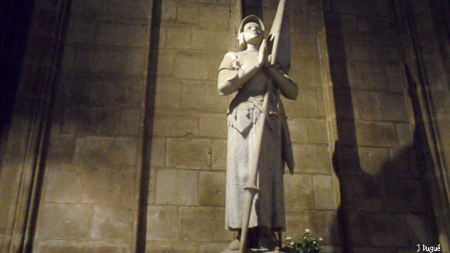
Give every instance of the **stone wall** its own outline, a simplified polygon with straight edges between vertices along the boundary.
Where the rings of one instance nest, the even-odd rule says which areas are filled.
[[[347,252],[403,252],[417,250],[417,244],[438,245],[438,240],[430,198],[431,191],[426,174],[427,168],[421,160],[423,148],[418,140],[417,123],[420,119],[415,114],[405,67],[399,30],[392,3],[385,1],[329,1],[326,5],[326,20],[328,48],[330,53],[330,66],[334,89],[339,140],[337,144],[335,156],[337,162],[335,168],[340,178],[342,204],[340,208],[341,227],[345,233],[344,238]]]
[[[224,54],[229,50],[230,8],[230,1],[162,1],[161,24],[159,28],[159,38],[158,45],[154,47],[157,51],[158,59],[154,80],[154,111],[152,117],[150,176],[147,213],[146,252],[165,252],[170,250],[174,252],[209,252],[212,243],[232,240],[231,236],[223,231],[225,179],[226,129],[226,110],[229,99],[218,96],[216,85],[217,68]]]
[[[226,145],[226,111],[231,98],[219,96],[216,87],[217,69],[224,54],[233,49],[230,36],[236,25],[230,15],[230,1],[137,1],[130,3],[73,2],[56,105],[34,246],[37,252],[58,252],[71,250],[128,252],[142,247],[142,234],[146,239],[146,251],[151,252],[181,251],[186,252],[209,252],[222,250],[233,237],[233,233],[224,231]],[[299,98],[295,101],[285,101],[294,147],[296,171],[294,176],[286,175],[288,235],[299,236],[305,228],[310,228],[329,243],[336,244],[336,181],[332,175],[327,113],[324,106],[326,59],[319,56],[326,52],[320,2],[297,1],[289,4],[293,54],[291,76],[299,85]],[[269,30],[277,5],[276,1],[256,3],[246,5],[248,13],[255,9],[265,19]],[[139,216],[139,208],[148,210],[145,217]],[[139,232],[143,225],[147,228],[145,233]]]
[[[235,42],[238,11],[234,0],[196,0],[72,1],[70,8],[66,8],[69,1],[36,1],[27,53],[12,124],[0,173],[0,226],[0,249],[16,251],[23,241],[36,252],[219,252],[237,235],[224,230],[227,128],[226,113],[231,97],[220,97],[217,90],[217,69],[225,53],[235,49]],[[445,158],[448,154],[447,122],[448,78],[443,74],[448,67],[445,57],[440,58],[437,47],[446,53],[445,36],[433,32],[440,25],[431,19],[442,1],[406,0],[365,2],[353,0],[326,1],[288,0],[287,7],[290,17],[292,64],[290,75],[299,86],[299,95],[296,101],[284,100],[293,146],[295,165],[294,175],[285,173],[287,227],[286,236],[299,237],[307,227],[318,237],[323,237],[327,246],[324,252],[409,252],[417,249],[415,244],[436,245],[445,241],[445,226],[437,226],[442,233],[439,242],[435,224],[446,217],[446,210],[438,203],[448,191],[431,187],[435,183],[445,187],[446,178],[434,172],[436,156],[441,163],[440,172],[445,174]],[[399,6],[411,2],[422,26],[412,29],[419,34],[423,56],[422,69],[411,74],[406,66],[416,66],[409,47],[410,34],[402,30]],[[411,80],[418,80],[425,69],[433,101],[431,126],[423,122],[423,105],[414,94]],[[275,14],[278,0],[245,0],[243,4],[242,15],[257,14],[265,21],[267,34]]]
[[[61,76],[57,89],[57,94],[38,219],[34,246],[35,252],[130,252],[135,248],[140,170],[140,129],[146,79],[146,67],[148,56],[149,30],[151,19],[152,1],[73,1],[67,34]]]
[[[5,50],[2,54],[2,93],[4,85],[9,86],[1,96],[7,98],[1,102],[1,119],[0,136],[1,141],[0,162],[0,252],[10,252],[29,251],[32,247],[43,174],[45,170],[48,137],[51,124],[52,106],[54,101],[56,84],[59,77],[68,13],[70,7],[67,0],[56,1],[18,1],[2,4],[2,34],[1,49]],[[14,107],[10,116],[10,107],[13,102]]]
[[[421,164],[424,168],[423,180],[425,185],[430,189],[430,197],[432,201],[437,228],[439,235],[439,241],[444,249],[449,247],[450,214],[449,205],[449,178],[442,175],[447,175],[449,166],[449,135],[446,129],[449,121],[449,95],[450,90],[448,73],[450,69],[449,60],[450,51],[449,44],[450,37],[448,36],[450,28],[448,2],[439,0],[435,1],[426,1],[415,0],[411,1],[397,1],[395,6],[399,25],[400,42],[402,46],[404,64],[407,71],[407,79],[414,112],[418,120],[416,121],[417,143],[425,148],[421,155]]]

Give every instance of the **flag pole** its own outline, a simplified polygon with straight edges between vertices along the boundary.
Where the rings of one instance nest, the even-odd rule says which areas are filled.
[[[257,154],[253,159],[251,166],[252,166],[247,184],[244,188],[245,199],[243,217],[243,221],[241,233],[239,253],[245,253],[247,249],[247,238],[249,225],[249,221],[254,197],[259,191],[256,180],[258,173],[261,154],[261,147],[265,124],[265,120],[267,116],[268,101],[270,96],[271,84],[269,83],[264,96],[263,109],[259,122],[260,126],[259,125],[260,132],[257,137],[255,145],[256,147],[255,154]],[[270,58],[270,64],[275,65],[281,29],[283,18],[285,4],[285,0],[280,0],[269,37],[273,42],[272,50]]]

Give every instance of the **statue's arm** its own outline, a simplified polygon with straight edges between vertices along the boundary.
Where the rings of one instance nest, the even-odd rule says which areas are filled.
[[[247,66],[244,68],[236,69],[233,65],[233,63],[236,59],[236,54],[231,52],[226,54],[223,60],[219,69],[218,84],[218,90],[220,95],[227,95],[231,94],[238,89],[243,85],[257,73],[260,69],[260,65],[257,63],[254,65]]]
[[[270,77],[277,88],[280,89],[282,95],[287,98],[290,99],[296,99],[298,95],[298,89],[297,84],[295,84],[293,80],[286,76],[275,68],[275,67],[271,66],[267,68],[266,67],[266,72],[269,77]]]

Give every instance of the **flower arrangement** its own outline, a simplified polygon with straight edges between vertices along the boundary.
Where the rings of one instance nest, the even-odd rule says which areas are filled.
[[[295,253],[317,253],[321,251],[322,249],[322,244],[323,238],[320,238],[317,240],[311,236],[311,230],[306,228],[305,232],[301,238],[298,242],[294,241],[293,241],[291,237],[287,237],[285,241],[289,244],[284,248],[284,252]]]

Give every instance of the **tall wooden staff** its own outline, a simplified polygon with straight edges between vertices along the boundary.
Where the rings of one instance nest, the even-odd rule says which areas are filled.
[[[244,189],[245,195],[245,199],[242,228],[241,233],[239,253],[245,253],[247,246],[247,238],[250,216],[254,197],[259,191],[257,184],[257,179],[258,171],[260,166],[261,148],[262,137],[263,137],[265,126],[265,120],[268,114],[267,107],[268,109],[268,101],[270,96],[271,84],[269,84],[264,95],[263,111],[259,120],[259,124],[260,134],[257,138],[255,144],[256,148],[255,152],[256,156],[253,155],[252,166],[247,184]],[[271,54],[269,57],[270,64],[275,66],[277,59],[277,54],[284,11],[285,4],[285,0],[280,0],[277,11],[269,36],[269,41],[272,41]]]

